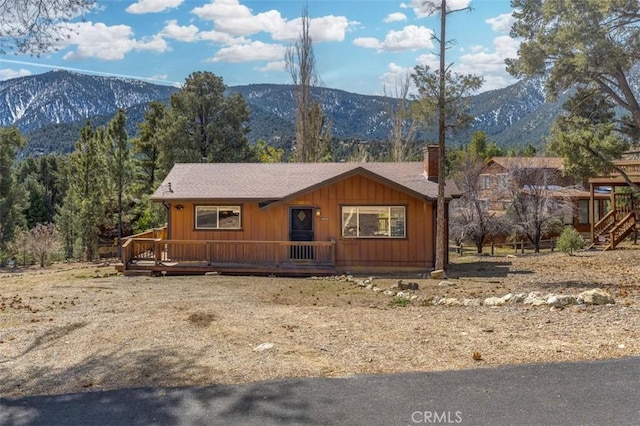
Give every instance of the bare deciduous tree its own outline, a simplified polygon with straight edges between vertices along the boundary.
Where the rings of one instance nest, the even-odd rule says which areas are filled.
[[[45,225],[41,224],[37,224],[34,228],[29,231],[30,235],[30,240],[29,244],[31,253],[38,259],[41,268],[45,266],[48,259],[51,254],[59,249],[60,243],[57,230],[54,224],[50,223]]]
[[[535,167],[527,166],[525,158],[520,163],[510,166],[508,188],[512,201],[508,213],[516,228],[516,232],[526,237],[534,246],[535,252],[540,252],[540,243],[544,236],[552,232],[560,231],[563,223],[563,219],[573,213],[573,205],[570,199],[563,196],[553,184],[555,172],[552,167],[545,167],[539,164]]]
[[[419,120],[416,118],[415,109],[409,99],[409,92],[411,80],[411,74],[406,74],[400,81],[396,81],[396,85],[392,94],[387,94],[385,88],[385,96],[391,97],[389,103],[386,109],[391,124],[390,137],[390,156],[392,161],[397,162],[407,161],[418,153],[412,151],[413,145],[418,128]]]
[[[51,50],[55,45],[69,36],[73,29],[68,22],[86,12],[96,3],[92,0],[0,0],[0,55],[10,51],[16,51],[22,53],[28,53],[37,55]]]
[[[296,103],[296,135],[295,158],[301,162],[317,162],[323,160],[330,152],[330,143],[331,135],[329,130],[331,126],[326,117],[319,102],[312,98],[311,88],[319,83],[312,40],[310,33],[310,20],[306,6],[301,17],[302,30],[298,41],[292,46],[287,49],[285,56],[286,67],[292,78]]]
[[[509,227],[506,219],[490,211],[488,200],[480,199],[480,175],[483,169],[484,163],[480,157],[466,152],[458,164],[458,170],[454,172],[453,178],[462,194],[460,198],[451,202],[450,207],[450,235],[458,244],[466,240],[474,243],[478,253],[482,253],[484,245],[494,237],[507,233]]]

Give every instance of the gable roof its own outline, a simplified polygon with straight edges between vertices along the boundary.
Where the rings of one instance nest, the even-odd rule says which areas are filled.
[[[506,169],[510,169],[518,167],[527,168],[534,168],[538,169],[542,168],[564,170],[563,158],[559,157],[492,157],[487,161],[487,165],[491,164],[492,162],[497,164]]]
[[[177,163],[150,199],[158,201],[223,199],[236,200],[257,200],[272,201],[286,199],[358,173],[421,198],[437,199],[437,183],[426,179],[423,162],[383,163],[352,163]],[[457,189],[454,184],[447,182],[445,194],[448,198],[457,195]]]

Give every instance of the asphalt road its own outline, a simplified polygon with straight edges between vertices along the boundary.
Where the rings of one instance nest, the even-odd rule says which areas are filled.
[[[449,424],[474,425],[640,425],[640,357],[608,361],[527,365],[445,372],[358,376],[347,378],[319,378],[272,381],[233,386],[221,385],[192,388],[155,389],[143,388],[51,396],[41,396],[13,399],[0,397],[0,425],[268,425],[275,424],[308,425],[410,425]]]

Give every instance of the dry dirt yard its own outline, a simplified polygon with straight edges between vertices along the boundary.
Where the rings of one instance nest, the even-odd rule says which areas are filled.
[[[615,358],[640,355],[640,246],[629,246],[610,252],[584,252],[572,257],[559,253],[527,254],[514,257],[452,256],[447,287],[438,280],[411,275],[375,277],[372,284],[384,291],[400,279],[420,285],[411,303],[338,279],[298,279],[267,277],[198,276],[184,277],[126,277],[115,275],[111,266],[62,264],[20,271],[0,270],[0,396],[56,394],[130,387],[166,387],[249,382],[275,378],[320,376],[338,377],[358,374],[463,369],[511,364]],[[606,289],[615,299],[615,305],[573,305],[563,308],[508,302],[501,306],[455,306],[433,305],[434,298],[476,299],[537,291],[543,294],[575,295],[594,288]]]

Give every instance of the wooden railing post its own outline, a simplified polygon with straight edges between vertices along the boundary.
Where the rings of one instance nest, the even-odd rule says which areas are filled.
[[[331,266],[335,266],[336,258],[336,252],[335,254],[336,248],[336,242],[334,239],[330,239],[331,243],[332,243],[330,247],[330,256]]]
[[[161,241],[160,239],[156,239],[155,238],[153,248],[154,246],[154,252],[155,264],[156,266],[160,264],[162,260],[162,248]]]

